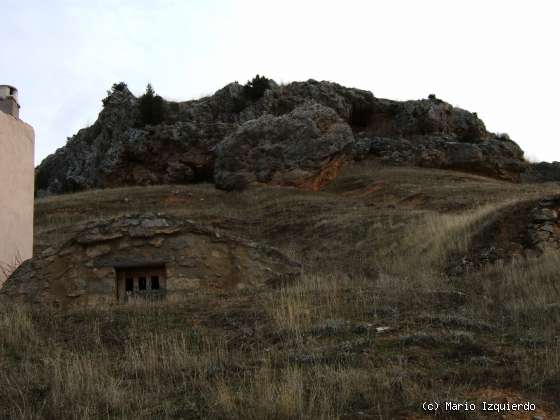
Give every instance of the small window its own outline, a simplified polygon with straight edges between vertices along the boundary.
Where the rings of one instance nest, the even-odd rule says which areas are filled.
[[[133,278],[126,278],[125,283],[125,291],[129,291],[132,292],[134,287],[133,288],[134,284]]]
[[[167,285],[165,265],[149,265],[144,267],[140,266],[136,267],[115,267],[116,281],[115,293],[117,301],[122,302],[137,302],[141,299],[150,300],[155,300],[164,299]]]

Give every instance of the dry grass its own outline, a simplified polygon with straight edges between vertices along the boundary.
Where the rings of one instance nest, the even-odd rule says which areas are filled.
[[[382,265],[384,271],[407,278],[419,278],[420,273],[431,277],[437,277],[443,268],[448,256],[452,254],[465,254],[469,248],[473,235],[482,229],[487,222],[500,215],[500,211],[517,203],[520,199],[511,199],[495,204],[488,204],[468,212],[444,214],[432,212],[424,214],[402,237],[394,246],[389,253],[376,255],[378,263]],[[425,284],[426,278],[420,280]]]
[[[419,418],[423,400],[466,400],[488,388],[516,391],[552,418],[560,412],[559,301],[560,257],[554,252],[537,259],[493,266],[452,282],[443,274],[447,256],[466,252],[474,235],[514,203],[558,192],[555,185],[528,186],[508,184],[469,175],[433,170],[357,166],[349,168],[323,192],[311,193],[281,187],[255,188],[234,194],[220,192],[207,185],[169,186],[96,191],[38,200],[36,211],[37,247],[49,246],[65,238],[65,225],[132,212],[160,211],[202,222],[276,245],[305,264],[302,281],[279,289],[194,294],[185,301],[65,311],[41,308],[2,306],[0,312],[0,419],[176,419],[180,418],[273,419]],[[468,418],[486,418],[480,413],[470,413]],[[382,182],[383,189],[367,189]]]
[[[4,371],[0,384],[5,391],[0,398],[0,413],[7,418],[61,418],[78,419],[101,418],[175,418],[179,417],[200,418],[339,418],[361,393],[371,388],[375,392],[383,394],[383,388],[391,386],[391,380],[377,372],[372,376],[366,371],[341,364],[305,367],[283,363],[280,367],[278,358],[264,350],[252,352],[251,357],[226,345],[221,338],[210,338],[209,331],[181,333],[167,331],[160,334],[142,332],[129,325],[129,337],[118,351],[103,341],[107,339],[95,325],[108,316],[116,316],[111,310],[82,313],[48,313],[50,332],[34,328],[33,324],[41,323],[34,311],[3,308],[1,315],[3,343],[1,355],[3,362],[12,362]],[[89,344],[76,342],[67,347],[63,346],[65,322],[80,314],[92,323],[86,326]],[[165,309],[168,316],[176,309],[171,306]],[[59,331],[59,335],[49,336],[53,331]]]
[[[21,255],[18,250],[11,261],[6,263],[0,262],[0,286],[5,279],[9,277],[9,275],[24,261]]]
[[[4,373],[1,378],[0,413],[7,418],[269,418],[342,418],[363,413],[372,418],[393,418],[399,413],[416,412],[425,398],[463,398],[477,388],[482,372],[495,383],[507,388],[514,386],[531,400],[552,403],[548,387],[556,386],[560,371],[557,340],[543,335],[535,335],[544,342],[537,348],[526,348],[520,342],[516,323],[502,324],[495,331],[477,330],[477,325],[491,321],[496,324],[496,313],[523,313],[535,305],[528,301],[522,311],[510,299],[498,301],[484,298],[463,308],[442,309],[422,300],[414,300],[402,289],[386,288],[389,283],[358,281],[353,290],[351,279],[308,275],[302,283],[258,296],[230,296],[235,305],[208,313],[209,302],[190,302],[66,312],[44,311],[28,308],[3,308],[0,313],[1,365]],[[506,348],[509,365],[492,365],[492,370],[468,360],[470,356],[487,357],[490,364]],[[253,315],[237,320],[238,328],[231,330],[227,315],[248,310]],[[369,322],[373,328],[356,333],[355,328]],[[377,326],[391,326],[389,333],[375,333]],[[521,275],[516,281],[516,287],[528,287],[523,282]],[[239,329],[252,329],[248,335],[239,335]],[[521,380],[512,381],[512,367]],[[419,318],[418,314],[430,315],[431,321]],[[465,352],[458,359],[454,352]],[[553,321],[541,316],[540,321]]]

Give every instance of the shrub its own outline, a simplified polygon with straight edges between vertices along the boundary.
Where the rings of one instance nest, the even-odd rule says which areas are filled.
[[[121,82],[113,84],[112,88],[113,92],[116,91],[118,91],[123,92],[126,88],[127,90],[127,84],[124,82]]]
[[[139,102],[140,121],[141,125],[157,125],[164,121],[166,114],[166,110],[165,103],[162,97],[156,94],[151,84],[147,84],[146,93],[140,97]]]
[[[257,74],[252,80],[247,82],[243,87],[243,91],[244,97],[255,102],[263,96],[265,91],[270,88],[270,80],[264,76],[260,76]]]
[[[118,83],[114,83],[112,86],[111,90],[107,90],[107,97],[105,97],[102,101],[102,102],[105,107],[108,103],[110,97],[113,93],[117,91],[122,92],[126,89],[127,89],[127,84],[124,82],[120,82]]]
[[[429,95],[428,96],[428,100],[434,102],[438,104],[441,104],[445,102],[441,99],[437,98],[435,94],[431,94]]]

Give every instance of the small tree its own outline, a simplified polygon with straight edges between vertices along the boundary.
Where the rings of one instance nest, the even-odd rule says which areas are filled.
[[[107,90],[107,97],[105,97],[102,101],[103,105],[105,106],[108,104],[110,96],[114,94],[116,91],[123,92],[126,88],[127,90],[127,84],[124,82],[120,82],[118,83],[114,83],[112,86],[111,90]]]
[[[265,91],[270,88],[270,80],[264,76],[259,76],[258,74],[250,81],[249,81],[244,85],[243,90],[244,96],[248,99],[255,101],[259,99],[263,96]]]
[[[166,114],[166,110],[164,101],[162,97],[156,94],[151,84],[148,83],[145,94],[141,96],[139,100],[140,122],[144,125],[157,125],[164,121]]]
[[[121,82],[113,84],[112,88],[113,92],[117,91],[122,92],[126,89],[127,89],[127,84],[124,82]]]

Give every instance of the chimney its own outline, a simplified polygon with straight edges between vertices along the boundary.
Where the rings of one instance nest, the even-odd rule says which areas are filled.
[[[17,119],[19,119],[19,110],[20,106],[18,102],[18,92],[16,88],[12,86],[8,85],[0,85],[0,111],[4,112],[11,115]]]

